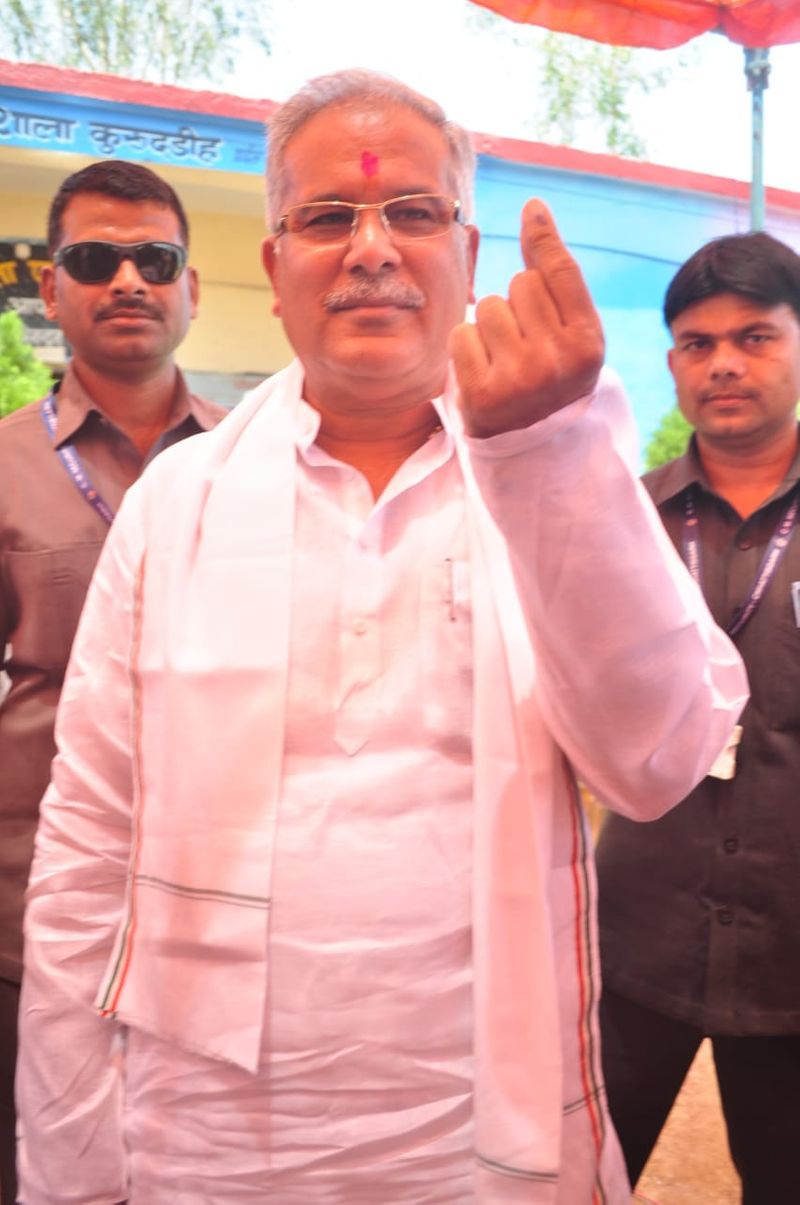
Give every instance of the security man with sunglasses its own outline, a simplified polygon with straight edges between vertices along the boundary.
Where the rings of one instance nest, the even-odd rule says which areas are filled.
[[[95,563],[123,494],[151,460],[168,445],[215,425],[226,411],[191,394],[172,356],[196,311],[198,288],[195,270],[186,266],[188,230],[184,209],[172,188],[145,166],[105,160],[72,175],[63,182],[50,206],[48,236],[52,265],[44,269],[40,286],[48,317],[59,323],[73,352],[66,373],[52,395],[16,412],[0,422],[0,654],[9,685],[0,705],[0,1175],[3,1203],[15,1201],[13,1088],[16,1019],[22,957],[22,911],[40,799],[47,784],[54,747],[54,716],[74,633]]]
[[[728,734],[746,691],[740,663],[673,551],[628,462],[631,422],[616,379],[601,372],[603,333],[582,279],[541,202],[524,207],[521,242],[524,264],[505,297],[485,298],[467,325],[479,233],[470,218],[474,159],[468,137],[431,101],[391,79],[353,70],[309,82],[269,122],[269,225],[262,256],[297,360],[253,392],[218,429],[162,456],[129,493],[94,578],[64,691],[53,780],[44,801],[28,898],[19,1085],[23,1205],[128,1201],[132,1205],[273,1202],[277,1205],[578,1205],[627,1203],[630,1191],[599,1083],[591,853],[574,778],[576,770],[617,807],[641,818],[662,812],[706,769]]]

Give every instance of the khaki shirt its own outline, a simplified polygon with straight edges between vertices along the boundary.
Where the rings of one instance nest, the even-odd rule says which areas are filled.
[[[49,780],[55,712],[73,638],[85,596],[108,526],[69,476],[50,439],[37,402],[20,409],[0,422],[0,652],[7,679],[0,688],[0,979],[19,980],[21,969],[21,919],[40,799]],[[87,477],[114,512],[123,495],[151,459],[170,444],[215,425],[227,411],[190,394],[182,375],[178,377],[172,413],[166,430],[144,458],[129,439],[102,414],[69,368],[57,393],[56,446],[71,442],[79,456]]]

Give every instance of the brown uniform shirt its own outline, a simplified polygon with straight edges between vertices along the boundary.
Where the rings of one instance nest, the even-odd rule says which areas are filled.
[[[54,748],[53,730],[55,713],[73,638],[84,599],[108,526],[71,479],[47,433],[38,401],[0,421],[0,652],[7,679],[0,684],[0,979],[19,981],[21,973],[21,929],[24,893],[28,877],[40,799],[48,783]],[[115,513],[124,493],[156,454],[179,440],[214,426],[227,411],[190,394],[180,373],[168,427],[146,457],[98,409],[69,369],[57,393],[56,446],[72,443],[92,484]]]

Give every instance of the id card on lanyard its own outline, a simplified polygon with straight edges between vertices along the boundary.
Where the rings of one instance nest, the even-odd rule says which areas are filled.
[[[55,394],[52,392],[41,401],[40,411],[44,425],[54,449],[71,480],[89,505],[91,505],[109,526],[113,522],[114,513],[97,489],[93,485],[87,474],[76,450],[72,444],[68,443],[56,447],[56,417]]]
[[[738,607],[726,629],[728,635],[733,638],[741,631],[756,611],[787,549],[795,528],[800,504],[800,495],[795,491],[770,540],[744,602]],[[682,542],[683,558],[693,578],[702,590],[702,563],[698,516],[694,488],[686,492]],[[737,749],[742,735],[742,727],[738,724],[734,729],[728,744],[716,760],[708,775],[724,779],[731,779],[735,773]]]

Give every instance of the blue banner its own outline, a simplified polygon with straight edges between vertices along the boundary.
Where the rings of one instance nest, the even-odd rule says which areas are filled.
[[[155,166],[161,164],[256,174],[264,173],[265,137],[263,125],[256,121],[225,117],[36,91],[0,85],[0,145],[80,153],[95,157],[110,157],[144,161]]]

